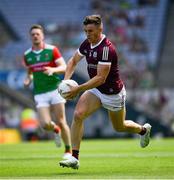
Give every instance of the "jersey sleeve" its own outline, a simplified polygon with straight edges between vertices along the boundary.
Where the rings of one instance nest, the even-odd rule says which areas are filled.
[[[84,55],[80,52],[80,48],[78,49],[77,50],[78,54],[83,57]]]
[[[116,53],[114,49],[108,46],[104,46],[100,52],[100,57],[99,64],[111,64],[112,60],[114,59],[115,53]]]
[[[79,48],[78,50],[78,54],[81,56],[85,56],[86,54],[85,50],[86,44],[86,40],[83,42],[82,43]]]
[[[23,67],[28,68],[27,61],[26,63],[25,55],[23,55],[21,63]]]
[[[58,59],[62,57],[62,56],[58,48],[56,47],[54,47],[53,52],[54,62]]]

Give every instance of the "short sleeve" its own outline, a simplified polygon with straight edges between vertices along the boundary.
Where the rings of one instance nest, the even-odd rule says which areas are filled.
[[[87,52],[86,52],[85,48],[86,50],[87,45],[87,41],[85,41],[87,40],[83,41],[78,50],[79,55],[81,56],[85,56]]]
[[[28,66],[25,58],[25,55],[23,55],[21,63],[23,67],[27,67]]]
[[[100,53],[101,51],[100,57],[99,64],[110,64],[111,63],[115,53],[114,50],[115,49],[113,49],[108,46],[104,46],[101,50]]]
[[[54,61],[57,59],[61,58],[62,56],[58,48],[56,47],[54,47],[53,52]]]

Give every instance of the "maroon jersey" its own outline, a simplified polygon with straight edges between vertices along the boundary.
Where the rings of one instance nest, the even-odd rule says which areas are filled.
[[[115,48],[111,42],[103,35],[103,37],[99,43],[97,45],[93,46],[89,43],[87,39],[82,43],[78,51],[81,56],[85,56],[88,65],[87,68],[90,79],[97,75],[97,65],[100,64],[111,64],[111,68],[107,78],[104,84],[100,85],[101,86],[96,87],[101,93],[108,94],[118,94],[121,90],[123,86],[123,83],[119,76],[118,61],[117,54]]]

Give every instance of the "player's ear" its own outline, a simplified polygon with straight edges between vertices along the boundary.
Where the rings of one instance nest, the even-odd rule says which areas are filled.
[[[100,25],[99,30],[99,32],[102,33],[103,31],[103,29]]]
[[[103,23],[101,23],[100,27],[103,32]]]
[[[45,37],[43,32],[42,35],[42,40],[45,40]]]
[[[99,27],[99,31],[102,32],[103,32],[103,25],[102,23]]]

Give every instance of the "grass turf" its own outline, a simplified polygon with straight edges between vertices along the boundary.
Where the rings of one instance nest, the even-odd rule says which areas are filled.
[[[43,142],[0,145],[0,179],[6,178],[7,179],[126,179],[124,178],[133,179],[174,179],[174,139],[170,139],[152,140],[150,144],[147,148],[143,149],[139,147],[139,141],[134,139],[133,140],[115,139],[109,140],[84,140],[81,145],[80,158],[80,166],[79,170],[75,170],[68,168],[61,168],[58,163],[64,150],[63,146],[57,150],[53,142]]]

